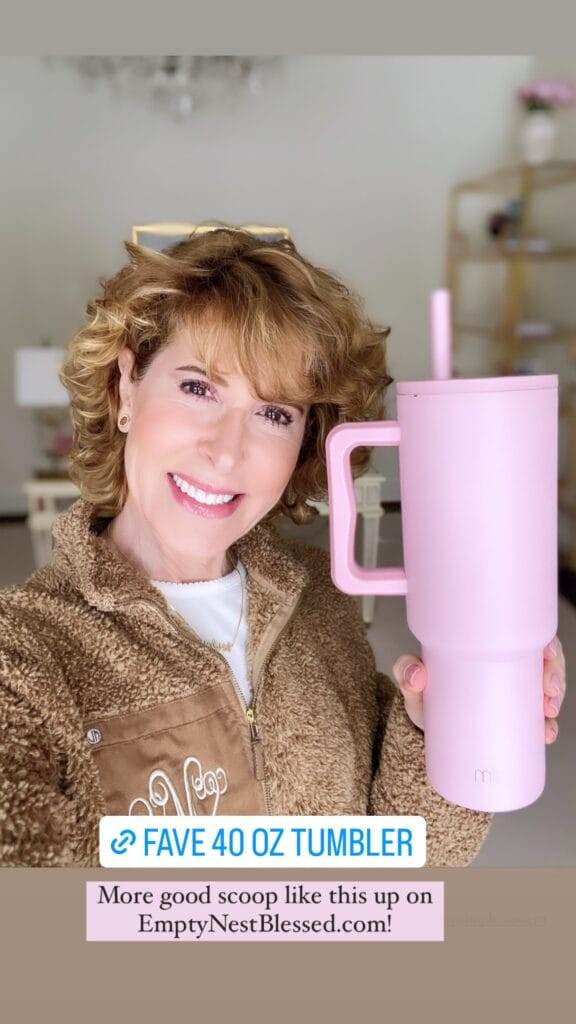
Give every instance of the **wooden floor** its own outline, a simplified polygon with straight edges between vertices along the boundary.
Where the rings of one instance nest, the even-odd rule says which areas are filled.
[[[570,677],[570,667],[576,664],[576,608],[562,596],[559,601],[559,635],[562,642],[568,667],[568,692],[561,712],[559,736],[555,743],[547,747],[547,785],[544,793],[536,803],[519,811],[497,815],[490,833],[474,865],[479,867],[496,866],[527,867],[576,866],[576,810],[574,797],[576,773],[576,685]],[[420,646],[407,627],[405,597],[382,597],[376,600],[375,618],[368,633],[379,669],[391,675],[392,664],[403,652],[419,655]],[[31,546],[26,528],[22,523],[0,523],[0,586],[24,581],[33,569]],[[379,565],[402,565],[401,521],[399,513],[391,513],[382,518]],[[326,518],[319,517],[312,525],[302,529],[286,526],[281,530],[287,535],[301,537],[305,542],[328,548],[329,538]]]

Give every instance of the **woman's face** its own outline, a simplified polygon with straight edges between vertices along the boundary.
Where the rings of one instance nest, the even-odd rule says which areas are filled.
[[[195,357],[189,333],[182,331],[155,356],[139,383],[129,380],[135,355],[127,348],[119,355],[121,406],[119,416],[129,413],[125,451],[125,464],[131,525],[152,533],[162,551],[181,565],[190,557],[191,544],[207,565],[256,524],[281,498],[296,465],[305,427],[307,407],[290,406],[283,402],[266,403],[253,395],[246,377],[229,372],[220,383],[208,380],[199,359]]]

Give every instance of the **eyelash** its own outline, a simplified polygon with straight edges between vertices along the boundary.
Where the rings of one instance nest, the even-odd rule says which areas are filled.
[[[294,417],[285,409],[278,406],[267,406],[267,409],[271,409],[282,414],[286,418],[286,422],[282,422],[266,417],[273,426],[287,428],[292,424]],[[194,393],[185,389],[190,385],[198,385],[203,388],[209,388],[207,383],[197,379],[182,381],[179,386],[182,391],[188,395],[194,395]],[[196,394],[195,397],[202,399],[206,399],[206,395],[200,395]]]

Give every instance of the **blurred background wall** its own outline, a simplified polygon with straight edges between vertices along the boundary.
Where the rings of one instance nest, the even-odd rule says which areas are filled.
[[[261,94],[229,109],[216,105],[178,123],[133,97],[113,98],[104,86],[87,93],[73,69],[30,57],[0,58],[1,190],[0,302],[2,311],[0,430],[0,515],[23,513],[27,505],[21,488],[35,461],[35,435],[30,411],[14,404],[12,362],[15,347],[38,344],[44,336],[61,345],[81,324],[87,299],[96,292],[98,278],[116,270],[124,260],[123,242],[134,223],[170,220],[195,222],[210,219],[287,225],[305,255],[342,275],[361,294],[372,317],[393,328],[388,344],[390,371],[396,381],[429,375],[427,306],[430,289],[444,284],[447,203],[451,183],[516,159],[517,104],[513,90],[534,72],[534,60],[530,56],[442,57],[286,57],[267,79]],[[397,453],[379,450],[373,461],[387,476],[382,497],[393,502],[399,499]],[[393,385],[388,396],[387,417],[395,417]]]

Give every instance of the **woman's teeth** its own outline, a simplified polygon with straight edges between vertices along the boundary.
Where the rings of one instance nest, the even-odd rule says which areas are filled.
[[[204,492],[200,489],[195,487],[175,474],[171,473],[172,478],[180,490],[192,497],[199,502],[208,505],[222,504],[227,503],[232,500],[235,496],[234,494],[225,494],[217,495]]]

